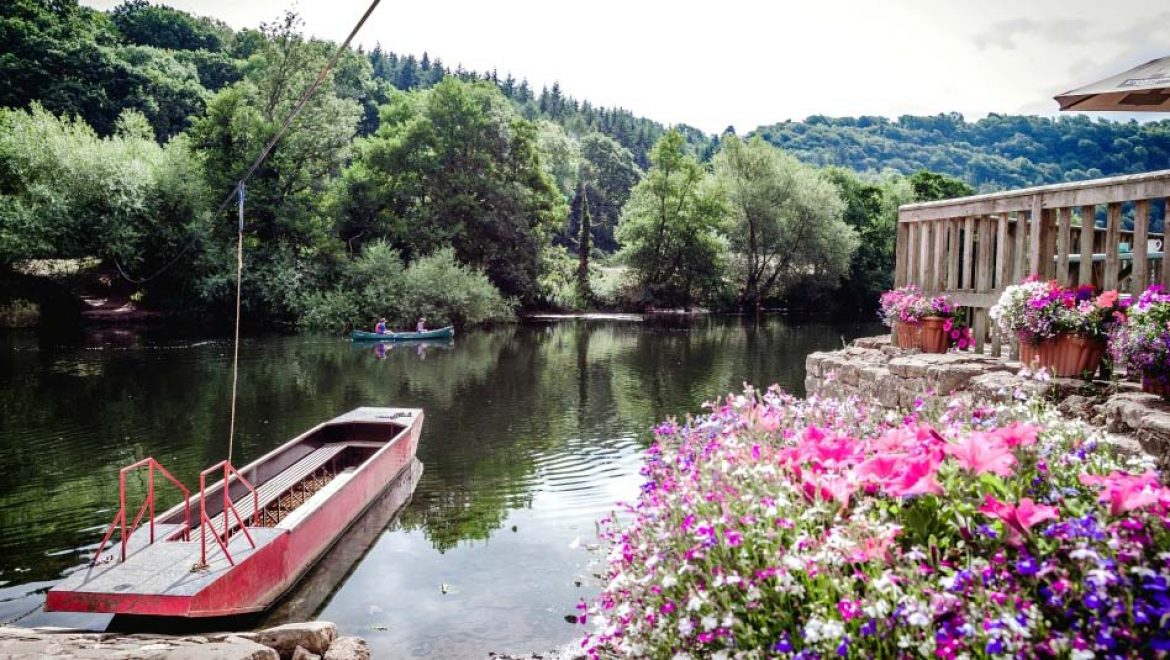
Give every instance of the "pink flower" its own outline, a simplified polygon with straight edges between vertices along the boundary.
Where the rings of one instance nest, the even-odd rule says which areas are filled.
[[[1036,505],[1031,498],[1022,498],[1017,506],[996,500],[994,496],[988,494],[979,509],[980,512],[1004,522],[1009,532],[1009,543],[1018,544],[1022,537],[1027,535],[1034,525],[1045,520],[1054,520],[1059,518],[1058,510],[1054,506]]]
[[[904,467],[905,457],[893,454],[880,454],[872,457],[857,466],[854,473],[863,480],[884,484],[895,479]]]
[[[973,432],[963,438],[956,444],[946,446],[946,452],[955,458],[963,468],[977,475],[989,472],[1004,477],[1011,476],[1016,459],[1008,445],[998,437],[992,434]]]
[[[908,463],[897,479],[883,484],[883,490],[892,497],[903,497],[923,495],[927,494],[942,495],[943,489],[936,479],[937,469],[937,462],[928,457]]]
[[[1134,475],[1116,471],[1107,476],[1081,474],[1080,481],[1083,485],[1099,485],[1104,486],[1098,501],[1110,504],[1110,515],[1117,516],[1125,512],[1147,507],[1163,499],[1170,499],[1170,490],[1161,486],[1155,473],[1149,472],[1139,475]]]
[[[991,432],[992,435],[1002,440],[1008,447],[1029,446],[1035,444],[1040,430],[1038,426],[1018,423],[1014,423],[1006,427],[1001,428]]]

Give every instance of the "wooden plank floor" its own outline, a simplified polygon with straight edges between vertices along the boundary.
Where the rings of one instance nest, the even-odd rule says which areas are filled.
[[[219,578],[231,568],[218,546],[210,538],[208,551],[209,567],[205,570],[192,570],[200,559],[201,550],[198,533],[193,533],[191,541],[158,542],[131,555],[122,563],[113,562],[105,565],[79,570],[58,584],[55,589],[81,592],[184,596],[192,596]],[[242,534],[236,534],[230,541],[229,550],[238,565],[255,551]],[[259,549],[282,534],[284,530],[248,528]]]

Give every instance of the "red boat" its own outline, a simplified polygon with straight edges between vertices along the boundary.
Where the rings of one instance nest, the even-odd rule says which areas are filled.
[[[424,415],[421,409],[359,408],[316,427],[238,470],[225,460],[200,474],[200,491],[194,495],[151,457],[121,470],[121,506],[88,568],[79,570],[48,591],[45,610],[178,617],[221,617],[263,611],[291,588],[403,470],[409,470],[416,451]],[[154,512],[155,472],[172,482],[184,494],[184,502],[155,517]],[[148,471],[146,495],[132,522],[126,504],[126,474],[143,468]],[[219,474],[219,481],[209,485],[206,478]],[[107,546],[117,532],[119,542]]]

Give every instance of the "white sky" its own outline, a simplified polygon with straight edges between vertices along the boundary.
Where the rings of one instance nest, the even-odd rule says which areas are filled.
[[[620,106],[667,124],[686,123],[713,133],[733,124],[742,134],[760,125],[819,114],[834,116],[926,114],[959,110],[971,120],[990,113],[1054,114],[1056,106],[1051,96],[1170,53],[1170,3],[1165,0],[744,0],[597,0],[569,3],[546,0],[383,0],[357,39],[368,48],[379,41],[386,50],[441,58],[446,65],[525,77],[536,90],[557,80],[567,94],[604,106]],[[304,17],[309,34],[340,42],[368,4],[364,0],[169,0],[164,4],[223,20],[236,28],[254,27],[293,7]],[[82,0],[85,4],[105,10],[121,0]]]

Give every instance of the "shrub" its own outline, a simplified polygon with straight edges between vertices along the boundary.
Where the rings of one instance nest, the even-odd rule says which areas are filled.
[[[342,331],[347,328],[372,326],[375,319],[386,317],[392,326],[413,329],[419,316],[425,316],[429,327],[447,325],[470,326],[512,319],[514,304],[504,298],[481,271],[458,263],[451,248],[445,248],[405,266],[395,250],[383,242],[373,242],[365,247],[361,254],[342,264],[339,284],[331,289],[311,292],[303,296],[299,321],[302,327],[322,331]]]
[[[882,413],[856,400],[798,400],[774,390],[731,397],[701,418],[659,425],[642,473],[647,478],[636,501],[601,523],[608,550],[605,588],[592,606],[581,603],[596,631],[584,641],[589,654],[680,658],[849,657],[1155,657],[1170,649],[1166,622],[1170,616],[1170,494],[1146,461],[1121,459],[1102,448],[1094,431],[1033,403],[974,408],[952,400],[945,409],[920,410],[905,417]]]

